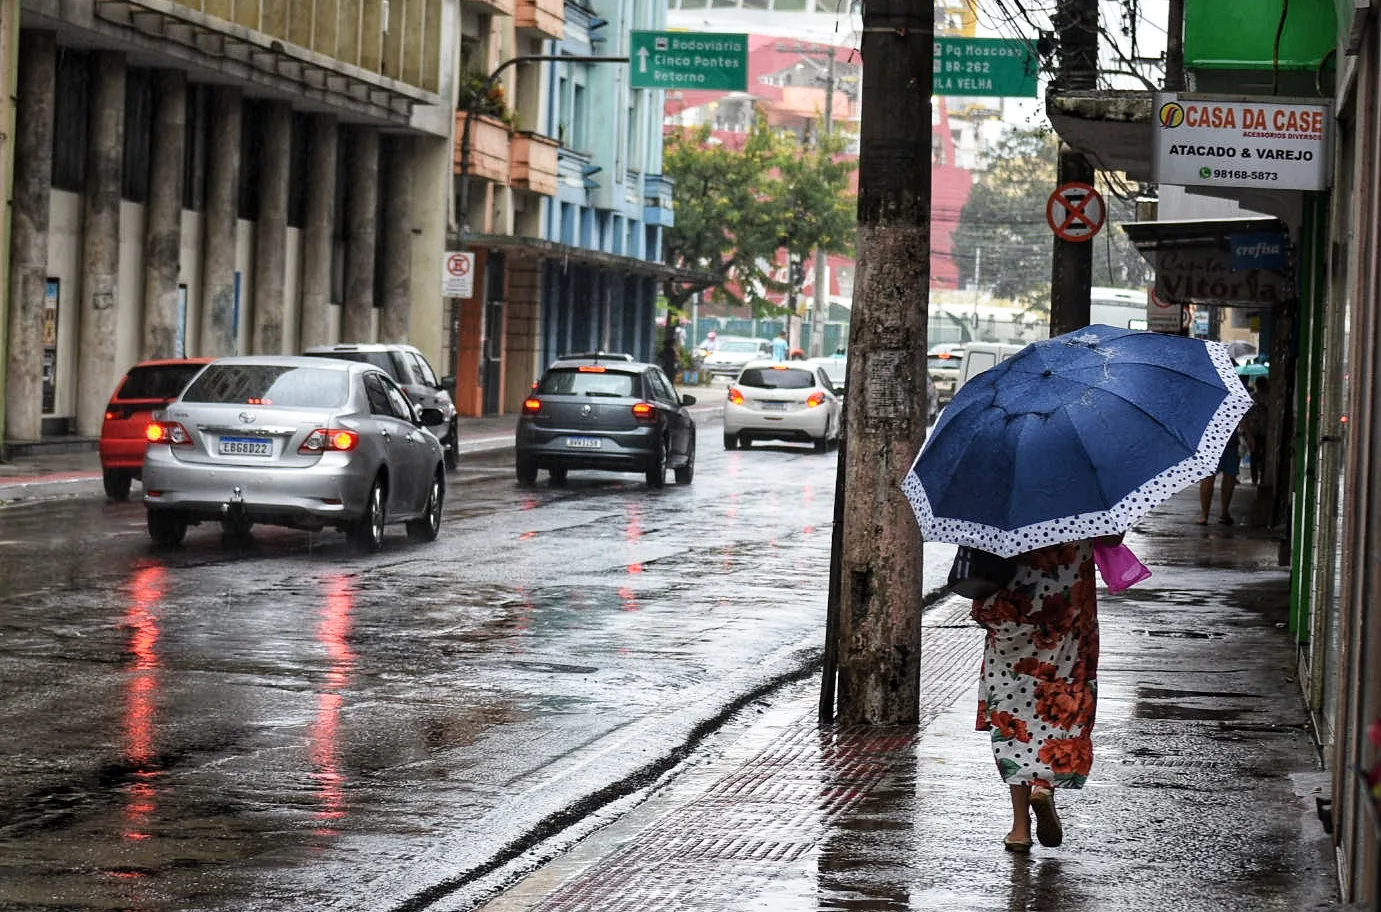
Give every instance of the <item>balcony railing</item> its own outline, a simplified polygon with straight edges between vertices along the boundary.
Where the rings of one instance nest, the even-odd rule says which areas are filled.
[[[510,183],[513,188],[526,190],[546,196],[555,196],[558,189],[560,144],[554,139],[540,134],[528,132],[518,132],[512,137],[511,152]]]
[[[515,0],[466,0],[464,5],[482,9],[498,15],[511,16],[515,15]]]
[[[501,121],[491,117],[480,115],[473,118],[469,136],[470,147],[468,169],[469,176],[481,178],[506,185],[510,178],[510,167],[512,134],[508,126]],[[459,110],[456,115],[456,142],[454,164],[457,173],[461,173],[463,138],[467,113]]]
[[[564,0],[517,0],[514,18],[514,25],[517,30],[533,32],[542,37],[559,40],[564,37]]]

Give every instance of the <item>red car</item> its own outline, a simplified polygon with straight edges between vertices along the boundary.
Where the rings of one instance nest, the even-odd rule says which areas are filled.
[[[128,497],[132,480],[141,477],[147,440],[146,430],[154,412],[172,401],[211,358],[183,358],[145,361],[131,368],[117,387],[108,404],[105,412],[99,448],[105,493],[111,500],[123,500]]]

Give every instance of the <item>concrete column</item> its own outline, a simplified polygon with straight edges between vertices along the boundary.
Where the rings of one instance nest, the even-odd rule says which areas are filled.
[[[177,357],[178,308],[186,117],[187,87],[185,73],[179,70],[159,70],[154,77],[153,141],[150,146],[150,180],[146,219],[144,254],[144,301],[141,357],[145,359]]]
[[[412,219],[413,147],[412,138],[406,135],[393,135],[386,139],[386,158],[388,169],[384,176],[382,227],[383,234],[380,267],[383,271],[383,297],[379,313],[379,341],[402,343],[409,341],[411,294],[412,246],[413,242]]]
[[[5,441],[40,439],[42,419],[42,374],[44,298],[46,287],[56,65],[55,36],[53,32],[24,30],[21,35],[18,65],[16,125],[15,129],[9,297]]]
[[[253,329],[252,352],[265,354],[284,354],[285,285],[287,217],[291,152],[292,115],[290,103],[273,101],[263,107],[264,128],[260,150],[259,191],[259,210],[255,233]]]
[[[334,239],[335,193],[337,178],[338,131],[335,119],[328,115],[315,115],[312,120],[310,142],[310,162],[308,167],[302,249],[301,306],[299,337],[302,348],[330,343],[329,306],[331,302],[331,281]]]
[[[122,53],[103,51],[92,53],[87,144],[87,173],[83,198],[82,283],[78,359],[76,430],[80,436],[100,436],[105,407],[118,373],[115,363],[120,233],[119,229],[123,168],[126,61]]]
[[[345,272],[345,295],[341,330],[342,342],[367,342],[373,340],[374,322],[374,294],[377,214],[379,187],[379,134],[376,128],[358,127],[350,131],[348,152],[347,241]]]
[[[200,354],[204,356],[232,355],[236,351],[234,282],[243,101],[239,89],[217,85],[210,91],[207,179],[203,235],[203,282]]]
[[[412,343],[420,348],[440,371],[453,363],[453,340],[450,326],[446,324],[446,306],[441,294],[440,280],[447,244],[448,205],[453,201],[454,151],[447,137],[413,136],[412,152],[413,192],[411,215],[413,230],[410,315],[408,328]]]

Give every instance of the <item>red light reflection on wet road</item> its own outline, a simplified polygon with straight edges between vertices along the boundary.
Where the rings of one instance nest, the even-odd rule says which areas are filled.
[[[122,623],[130,630],[129,652],[135,660],[126,682],[123,721],[126,759],[133,768],[134,781],[127,787],[124,814],[127,825],[122,837],[129,840],[141,840],[151,838],[146,826],[157,805],[157,780],[162,772],[155,767],[159,656],[156,649],[160,633],[159,622],[156,612],[163,596],[167,570],[162,564],[148,564],[137,567],[129,583],[129,603]]]
[[[315,815],[320,820],[330,821],[342,819],[346,813],[345,789],[346,779],[339,767],[339,731],[340,715],[356,657],[349,645],[354,599],[354,589],[351,580],[343,574],[333,574],[323,580],[324,598],[315,638],[325,647],[331,662],[323,687],[318,697],[318,712],[310,732],[310,755],[320,808]],[[333,835],[336,831],[328,826],[317,830],[318,835]]]

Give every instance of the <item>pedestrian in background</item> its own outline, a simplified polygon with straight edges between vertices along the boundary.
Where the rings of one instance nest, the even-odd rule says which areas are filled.
[[[663,342],[658,354],[658,363],[669,380],[675,383],[680,360],[675,331],[669,328],[665,334]]]
[[[1225,525],[1233,525],[1234,521],[1230,512],[1230,506],[1233,494],[1237,485],[1240,468],[1240,439],[1244,432],[1245,417],[1231,435],[1220,458],[1214,474],[1209,475],[1200,481],[1200,501],[1201,513],[1195,524],[1204,525],[1208,523],[1213,501],[1216,478],[1222,476],[1219,523]]]
[[[1253,404],[1244,420],[1244,428],[1248,445],[1251,481],[1254,486],[1259,485],[1265,461],[1265,456],[1269,386],[1267,377],[1258,377],[1254,383]]]
[[[1036,818],[1035,838],[1045,847],[1060,846],[1064,835],[1055,802],[1056,788],[1082,789],[1094,761],[1091,736],[1095,718],[1099,638],[1093,546],[1096,541],[1109,545],[1121,544],[1122,534],[1043,547],[1014,556],[1014,578],[988,598],[974,601],[971,616],[987,632],[980,674],[977,730],[989,730],[999,774],[1009,788],[1013,819],[1003,845],[1008,852],[1026,853],[1032,846],[1031,814]]]
[[[788,349],[788,343],[785,331],[781,331],[778,335],[772,342],[772,358],[774,362],[782,362],[787,359]]]

